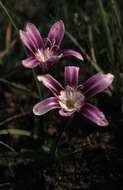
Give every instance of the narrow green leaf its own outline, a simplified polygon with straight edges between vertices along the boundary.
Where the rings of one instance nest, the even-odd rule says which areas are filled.
[[[25,130],[17,129],[2,129],[4,130],[0,130],[0,135],[7,135],[20,136],[31,136],[31,132]]]

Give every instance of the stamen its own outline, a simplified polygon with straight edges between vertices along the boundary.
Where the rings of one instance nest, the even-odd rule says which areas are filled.
[[[52,45],[52,43],[50,39],[48,38],[46,38],[47,40],[50,44],[51,47]]]
[[[51,51],[49,47],[45,49],[40,49],[42,50],[38,49],[35,55],[35,57],[36,57],[38,61],[42,62],[46,62],[47,60],[53,56],[53,52]]]
[[[58,48],[59,50],[60,46],[55,44],[56,43],[54,38],[53,42],[51,42],[51,41],[48,37],[47,39],[49,43],[50,41],[50,50],[51,50],[56,47],[57,48]]]
[[[76,111],[80,109],[84,104],[84,97],[82,93],[76,89],[72,88],[68,86],[67,85],[66,90],[62,91],[61,92],[59,98],[59,102],[62,108],[66,110],[65,111],[71,112],[72,111]]]
[[[52,50],[52,49],[56,47],[58,49],[61,47],[55,44],[53,45],[52,45],[50,49]]]
[[[51,42],[49,38],[47,38],[47,40],[50,44],[49,47],[40,49],[39,48],[35,54],[36,59],[40,62],[45,62],[53,56],[54,54],[53,48],[56,48],[54,47],[59,48],[59,46],[55,44],[55,39],[52,44],[52,42]],[[62,56],[62,54],[58,55],[59,58],[63,57]]]

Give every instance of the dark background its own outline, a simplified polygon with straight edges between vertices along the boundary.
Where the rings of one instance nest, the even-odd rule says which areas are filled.
[[[6,190],[41,190],[80,190],[85,189],[104,190],[123,189],[123,151],[122,147],[123,141],[123,59],[123,43],[122,12],[123,4],[122,0],[72,0],[41,0],[4,0],[0,5],[0,189]],[[49,155],[50,148],[54,142],[63,126],[67,125],[68,119],[60,117],[56,111],[52,111],[41,117],[35,117],[32,112],[33,106],[39,101],[38,94],[32,71],[23,67],[21,63],[22,59],[26,58],[25,50],[19,38],[19,29],[23,29],[27,22],[31,22],[37,26],[43,37],[46,37],[49,30],[52,24],[61,19],[64,21],[66,29],[65,36],[62,45],[63,48],[72,48],[81,52],[84,57],[84,62],[82,63],[74,58],[64,58],[57,64],[50,68],[49,73],[55,76],[59,81],[63,81],[63,70],[65,65],[76,65],[80,67],[80,80],[81,82],[100,71],[113,73],[115,77],[110,95],[107,91],[90,100],[104,112],[110,123],[108,127],[103,128],[95,125],[77,113],[72,122],[66,129],[59,143],[56,157]],[[44,97],[49,96],[49,91],[40,85]],[[35,73],[41,73],[40,69],[36,69]]]

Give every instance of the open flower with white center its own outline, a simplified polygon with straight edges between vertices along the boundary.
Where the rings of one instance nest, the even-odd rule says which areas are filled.
[[[78,80],[79,68],[74,66],[66,66],[65,69],[64,75],[65,79],[65,87],[61,86],[51,75],[45,74],[47,75],[37,76],[38,80],[42,82],[54,95],[54,97],[51,97],[44,100],[38,103],[33,107],[33,111],[35,115],[42,115],[53,109],[59,109],[59,114],[63,116],[70,116],[76,112],[78,112],[93,122],[100,126],[107,126],[108,122],[106,118],[102,112],[96,107],[87,102],[89,98],[103,91],[108,87],[110,86],[114,78],[114,77],[111,73],[106,74],[98,73],[93,76],[81,85],[78,85]]]
[[[31,56],[26,59],[25,58],[22,62],[23,66],[27,67],[28,68],[34,68],[38,66],[39,64],[42,68],[46,68],[59,61],[59,59],[65,56],[73,56],[81,60],[83,60],[83,59],[82,55],[78,52],[70,49],[65,50],[61,50],[60,47],[60,45],[63,39],[65,30],[64,24],[62,20],[60,20],[53,24],[48,34],[47,38],[45,38],[43,39],[40,33],[36,27],[36,26],[28,22],[25,28],[25,31],[20,30],[20,37],[25,46],[26,46],[31,53]]]

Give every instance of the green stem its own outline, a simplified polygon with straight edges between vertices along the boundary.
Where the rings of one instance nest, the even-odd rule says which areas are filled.
[[[67,127],[71,125],[69,124],[71,124],[73,120],[73,115],[68,121],[66,124],[66,125],[63,126],[60,131],[58,136],[57,137],[55,142],[51,148],[51,154],[55,154],[59,143],[64,132]]]
[[[26,92],[28,93],[37,99],[41,98],[35,93],[31,91],[33,90],[27,88],[24,86],[20,84],[17,84],[13,82],[3,79],[0,78],[0,83],[2,83],[13,87]]]
[[[15,154],[17,153],[12,147],[2,141],[0,141],[1,146],[2,145],[11,151]]]
[[[34,77],[35,82],[38,92],[40,99],[42,99],[42,94],[40,88],[40,87],[37,80],[35,71],[33,70],[32,69],[33,75],[33,79]]]
[[[103,5],[102,0],[96,0],[99,11],[100,16],[102,25],[105,35],[107,43],[108,53],[108,58],[112,65],[113,60],[113,56],[114,52],[112,38],[111,33],[109,27],[108,20],[108,16],[105,10],[104,9]]]
[[[83,55],[84,54],[86,58],[89,62],[90,62],[94,69],[98,72],[104,72],[100,66],[95,62],[91,59],[91,58],[87,53],[85,50],[80,44],[77,40],[70,32],[67,31],[65,32],[66,34],[69,38],[76,46],[77,47],[79,48]]]
[[[10,15],[7,9],[1,1],[0,2],[0,6],[4,11],[5,13],[8,17],[10,21],[17,33],[18,33],[18,29],[13,19]]]
[[[1,1],[0,2],[0,6],[3,10],[9,19],[12,25],[16,31],[17,35],[19,35],[19,31],[18,33],[19,30],[15,23],[13,19],[9,13],[7,9]],[[40,88],[36,78],[36,74],[34,70],[32,70],[33,74],[34,81],[35,81],[38,93],[40,97],[41,98],[42,98]],[[27,54],[26,50],[25,49],[23,45],[23,47],[26,54]]]

